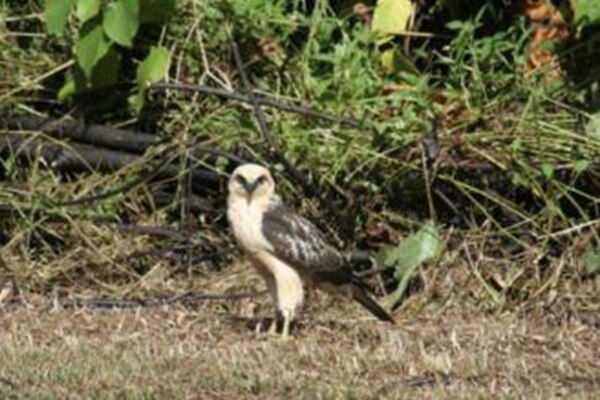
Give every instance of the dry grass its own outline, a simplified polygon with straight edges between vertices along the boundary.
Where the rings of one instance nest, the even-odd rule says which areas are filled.
[[[208,186],[194,193],[206,201],[203,211],[193,214],[187,206],[186,166],[227,172],[232,166],[219,159],[190,157],[191,146],[200,144],[264,160],[269,152],[250,108],[204,96],[151,95],[142,119],[126,110],[130,76],[123,76],[114,94],[58,106],[55,93],[69,73],[73,34],[58,39],[47,35],[39,2],[9,2],[0,12],[5,15],[8,39],[0,38],[0,92],[0,109],[58,117],[76,110],[89,122],[157,133],[166,144],[148,151],[143,160],[110,174],[63,174],[38,157],[27,162],[7,151],[0,168],[0,292],[13,281],[26,298],[25,306],[4,309],[0,299],[0,398],[281,398],[416,398],[563,397],[600,398],[600,275],[585,265],[585,252],[597,251],[599,242],[598,157],[600,142],[583,128],[590,116],[580,105],[585,94],[567,86],[541,85],[534,74],[523,75],[520,64],[529,33],[517,25],[503,34],[479,39],[474,22],[467,24],[438,56],[426,46],[417,51],[427,56],[428,71],[443,71],[441,76],[402,77],[382,72],[375,43],[363,26],[320,5],[310,12],[278,2],[201,2],[186,0],[160,36],[173,61],[168,80],[242,89],[239,74],[229,50],[230,34],[239,42],[248,73],[258,89],[281,98],[310,104],[318,110],[360,118],[365,125],[355,129],[265,108],[270,130],[290,162],[315,180],[327,195],[307,200],[288,171],[276,173],[284,200],[352,247],[375,249],[395,245],[430,218],[436,218],[447,249],[437,264],[421,267],[398,311],[396,328],[374,322],[359,307],[327,297],[315,298],[289,343],[256,333],[256,325],[272,311],[265,298],[203,302],[192,308],[178,306],[114,312],[49,308],[41,296],[94,296],[133,299],[156,295],[175,296],[188,292],[236,293],[258,288],[256,279],[230,264],[230,234],[224,227],[223,191]],[[157,157],[173,155],[183,173],[175,180],[129,186]],[[116,227],[123,224],[174,229],[186,238],[140,236]],[[384,296],[398,285],[391,270],[369,281]],[[123,53],[123,65],[136,65],[151,40]],[[38,138],[70,148],[72,143],[17,129],[6,133],[29,139]],[[269,38],[284,55],[284,65],[263,52],[263,38]],[[431,163],[425,159],[422,143],[431,133],[439,144]],[[61,207],[56,204],[110,193],[101,200]],[[167,204],[161,204],[150,194],[159,190],[175,195]],[[444,116],[437,127],[429,122],[432,111]]]
[[[417,318],[397,314],[398,324],[394,327],[370,320],[362,310],[333,298],[316,296],[297,327],[294,340],[282,341],[256,332],[261,316],[270,315],[265,298],[201,303],[194,308],[172,307],[114,312],[47,308],[30,298],[30,306],[0,309],[0,398],[278,398],[283,396],[293,398],[552,398],[597,398],[600,394],[600,332],[597,327],[574,320],[558,321],[542,313],[519,316],[514,313],[464,316],[454,311],[441,314],[429,312]],[[228,273],[224,276],[216,274],[202,283],[219,287],[245,278]]]

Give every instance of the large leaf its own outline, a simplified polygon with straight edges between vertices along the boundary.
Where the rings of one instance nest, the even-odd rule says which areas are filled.
[[[115,2],[111,3],[106,7],[103,20],[103,27],[107,36],[122,46],[131,47],[139,25],[139,0],[118,0]]]
[[[75,4],[76,0],[47,0],[45,6],[45,17],[49,33],[59,36],[62,36],[70,11]]]
[[[100,10],[102,4],[101,0],[77,0],[77,4],[76,13],[79,19],[82,23],[92,18],[97,15]]]
[[[150,51],[150,52],[143,62],[137,68],[136,78],[138,85],[142,87],[154,82],[161,80],[165,76],[169,63],[169,53],[166,48],[153,46]]]
[[[578,0],[575,4],[575,21],[579,24],[589,25],[600,24],[600,2],[597,0]]]
[[[137,67],[136,78],[138,85],[138,94],[130,99],[137,111],[141,110],[144,104],[144,98],[146,89],[149,84],[160,80],[164,77],[168,70],[170,55],[166,48],[153,46],[145,60]]]
[[[372,29],[375,31],[386,34],[401,34],[406,32],[413,10],[413,2],[410,0],[379,0],[375,9],[372,24]]]
[[[85,73],[86,77],[90,77],[93,68],[99,60],[103,58],[109,50],[111,45],[109,41],[105,38],[101,25],[95,20],[90,20],[82,26],[80,36],[75,46],[75,53],[78,63]]]
[[[398,287],[388,300],[387,307],[392,308],[402,299],[410,281],[414,277],[417,267],[423,263],[437,259],[443,250],[444,245],[434,224],[430,222],[422,227],[418,232],[410,236],[396,247],[390,250],[386,250],[383,259],[384,265],[395,269],[394,275],[399,281]]]
[[[92,72],[91,78],[92,88],[100,88],[114,84],[117,80],[120,64],[120,54],[112,46],[104,57],[98,61]]]
[[[67,79],[59,91],[58,96],[58,100],[63,102],[75,94],[94,89],[100,88],[114,84],[117,80],[120,66],[120,55],[112,46],[108,51],[93,67],[90,77],[87,77],[79,65],[76,66],[73,72],[73,76]]]

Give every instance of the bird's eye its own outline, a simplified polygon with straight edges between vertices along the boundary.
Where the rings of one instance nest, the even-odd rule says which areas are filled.
[[[241,175],[236,175],[235,178],[236,182],[237,182],[242,185],[244,185],[246,183],[246,179]]]
[[[257,183],[260,184],[262,184],[267,181],[267,177],[264,175],[260,176],[257,180]]]

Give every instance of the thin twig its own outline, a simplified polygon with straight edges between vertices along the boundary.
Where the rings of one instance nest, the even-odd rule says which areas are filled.
[[[303,190],[307,195],[312,197],[316,196],[319,192],[317,185],[293,166],[292,164],[284,155],[270,133],[266,118],[257,99],[252,93],[253,89],[247,75],[242,62],[238,46],[233,39],[231,45],[234,58],[244,89],[250,97],[253,108],[262,134],[269,147],[269,152],[277,161],[281,163],[287,172],[291,175],[294,180],[302,186]]]
[[[600,219],[595,219],[566,229],[545,235],[540,236],[543,238],[549,237],[555,239],[562,236],[569,235],[573,233],[577,233],[580,234],[582,230],[588,228],[592,227],[596,225],[600,225]]]
[[[362,278],[371,276],[390,269],[392,267],[386,266],[378,266],[380,267],[375,267],[368,270],[357,272],[355,272],[356,275]]]
[[[188,293],[168,298],[163,298],[155,296],[137,300],[112,299],[108,298],[76,299],[51,299],[60,307],[73,307],[84,308],[107,309],[119,309],[142,308],[153,307],[183,303],[191,303],[201,301],[210,301],[239,300],[263,296],[267,291],[260,292],[223,294],[196,293]]]
[[[262,105],[273,107],[285,111],[316,118],[352,127],[360,127],[363,123],[356,119],[348,117],[339,117],[325,113],[319,112],[307,106],[295,104],[278,100],[274,97],[253,91],[246,95],[231,91],[203,85],[195,85],[179,83],[155,83],[149,87],[153,90],[167,90],[171,89],[180,91],[197,92],[221,97],[237,101],[244,103],[251,104],[255,101]]]
[[[423,145],[421,153],[422,157],[422,165],[423,175],[425,183],[426,194],[429,211],[430,217],[432,221],[436,222],[437,220],[436,212],[431,191],[432,184],[429,172],[429,168],[427,160],[426,151],[425,145]]]

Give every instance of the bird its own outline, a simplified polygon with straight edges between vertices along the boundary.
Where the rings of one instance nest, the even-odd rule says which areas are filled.
[[[277,317],[284,319],[281,337],[286,338],[290,336],[290,325],[303,305],[306,291],[313,288],[344,295],[358,302],[380,320],[394,323],[393,317],[368,294],[369,287],[353,272],[346,256],[327,241],[325,234],[311,222],[285,206],[275,190],[275,182],[268,169],[258,164],[247,163],[239,166],[233,171],[228,182],[227,217],[235,240],[259,275],[264,279],[269,293],[276,310],[276,317],[269,329],[270,333],[277,334]]]

